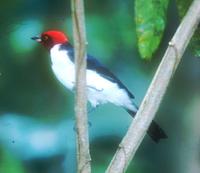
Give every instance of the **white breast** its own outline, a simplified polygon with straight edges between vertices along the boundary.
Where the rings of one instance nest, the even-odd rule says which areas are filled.
[[[72,62],[71,61],[67,54],[65,50],[59,50],[60,45],[56,45],[51,49],[50,54],[51,54],[52,68],[54,73],[60,82],[66,87],[71,90],[73,89],[75,81],[75,72],[74,63]]]

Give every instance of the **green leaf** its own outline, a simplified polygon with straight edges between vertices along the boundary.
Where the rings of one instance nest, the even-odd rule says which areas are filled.
[[[142,58],[147,59],[151,59],[153,54],[157,49],[159,45],[162,38],[163,34],[166,24],[166,16],[168,5],[169,0],[135,0],[135,13],[136,33],[137,34],[138,46],[139,52]]]
[[[196,56],[200,57],[200,27],[198,27],[198,28],[195,32],[193,37],[192,38],[190,43],[190,47],[192,50],[195,56]],[[178,9],[178,12],[181,19],[183,18],[187,11],[193,1],[194,0],[176,0],[177,5]]]
[[[1,155],[0,170],[1,173],[25,173],[24,168],[23,170],[22,162],[13,156],[12,153],[11,153],[7,151],[3,150],[2,152],[1,150]]]

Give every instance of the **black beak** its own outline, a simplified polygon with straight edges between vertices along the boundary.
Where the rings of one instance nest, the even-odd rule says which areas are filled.
[[[36,36],[32,37],[31,38],[31,39],[37,41],[37,42],[41,42],[42,41],[40,37]]]

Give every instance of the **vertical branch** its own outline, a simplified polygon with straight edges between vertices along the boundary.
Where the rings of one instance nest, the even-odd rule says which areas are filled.
[[[89,147],[88,123],[87,116],[87,106],[86,85],[86,33],[85,29],[84,8],[84,4],[83,0],[71,0],[72,6],[73,29],[74,43],[75,49],[75,53],[76,87],[76,95],[75,99],[76,101],[75,105],[76,121],[76,128],[77,136],[76,134],[77,152],[77,169],[78,173],[90,173],[91,171],[90,160],[91,160],[90,156]]]
[[[127,168],[129,163],[134,156],[142,140],[145,135],[147,130],[157,111],[164,95],[166,91],[168,85],[177,67],[188,44],[200,20],[200,0],[194,0],[186,15],[177,30],[169,45],[161,62],[154,77],[137,114],[130,127],[127,133],[120,144],[118,149],[115,154],[109,166],[106,171],[106,173],[121,173],[125,172]]]

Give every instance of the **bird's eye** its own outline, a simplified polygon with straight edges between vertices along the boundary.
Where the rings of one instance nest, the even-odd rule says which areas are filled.
[[[46,41],[50,38],[46,35],[44,35],[42,40],[45,41]]]

